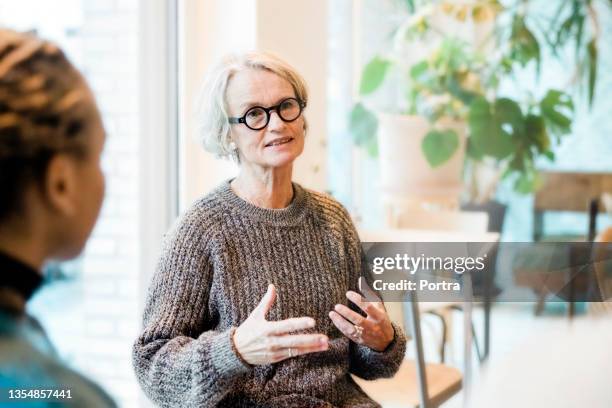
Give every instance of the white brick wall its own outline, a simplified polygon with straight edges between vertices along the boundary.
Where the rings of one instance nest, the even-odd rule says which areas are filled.
[[[140,316],[138,312],[138,223],[137,212],[139,207],[138,174],[139,149],[138,132],[138,1],[82,0],[83,9],[82,44],[82,68],[90,82],[103,115],[108,136],[105,148],[103,163],[107,179],[106,197],[101,217],[87,246],[83,261],[83,285],[84,297],[82,305],[84,326],[82,332],[84,349],[78,351],[77,363],[114,396],[122,407],[134,407],[138,405],[138,388],[131,365],[131,347],[140,325]]]

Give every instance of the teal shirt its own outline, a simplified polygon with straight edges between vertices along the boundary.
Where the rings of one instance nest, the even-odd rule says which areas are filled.
[[[41,281],[30,274],[37,273],[19,262],[0,253],[0,407],[12,408],[23,407],[34,408],[51,407],[56,408],[69,407],[104,408],[117,406],[109,395],[97,385],[80,374],[66,366],[58,357],[48,337],[39,323],[35,319],[24,312],[25,301],[29,298]],[[9,390],[28,390],[30,389],[49,390],[70,390],[71,399],[30,399],[26,400],[9,399]]]

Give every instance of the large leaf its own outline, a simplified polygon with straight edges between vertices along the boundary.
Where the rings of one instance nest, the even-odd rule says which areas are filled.
[[[478,150],[478,148],[474,145],[474,141],[473,138],[468,138],[467,143],[466,151],[466,155],[471,158],[478,161],[483,159],[484,156],[482,152]]]
[[[512,100],[503,98],[497,100],[494,104],[490,104],[484,97],[477,97],[470,105],[468,120],[470,131],[470,137],[474,145],[475,149],[485,155],[493,157],[500,160],[506,158],[515,151],[515,141],[512,136],[519,136],[524,126],[522,114],[517,104]]]
[[[525,119],[525,133],[529,140],[537,149],[539,153],[546,154],[546,156],[550,158],[549,151],[551,144],[549,135],[546,129],[545,122],[542,116],[538,116],[530,113]]]
[[[524,132],[524,121],[522,112],[518,104],[514,101],[508,98],[498,98],[494,104],[494,113],[499,122],[502,126],[507,125],[512,129],[512,134],[516,136],[521,136]]]
[[[451,129],[445,130],[432,130],[427,133],[422,142],[421,148],[427,160],[431,167],[437,167],[448,161],[457,150],[459,146],[459,138],[455,131]]]
[[[565,135],[571,132],[572,117],[574,112],[574,105],[571,97],[566,93],[556,90],[549,90],[540,103],[540,109],[542,113],[542,116],[551,132],[558,137]]]
[[[376,116],[370,111],[365,108],[362,103],[356,103],[350,113],[349,124],[349,129],[352,135],[355,144],[365,149],[372,157],[376,157],[378,154],[378,148],[376,135],[378,124]]]
[[[360,94],[363,95],[369,94],[375,91],[380,86],[384,79],[391,62],[378,56],[375,56],[365,67],[361,78],[360,89]]]

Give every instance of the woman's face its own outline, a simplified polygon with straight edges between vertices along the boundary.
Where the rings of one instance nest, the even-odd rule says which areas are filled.
[[[286,167],[291,166],[294,160],[302,153],[304,146],[304,120],[303,115],[291,122],[286,122],[281,119],[276,111],[271,111],[269,124],[261,130],[253,130],[241,123],[231,125],[231,138],[238,148],[242,167],[256,166],[265,169]],[[281,101],[287,98],[296,98],[295,92],[288,81],[273,73],[266,70],[246,69],[235,74],[229,81],[226,92],[226,98],[229,117],[241,117],[253,106],[269,107],[278,105]]]
[[[69,199],[71,203],[69,211],[64,211],[63,216],[58,219],[58,226],[63,226],[59,234],[58,244],[62,242],[57,249],[57,257],[63,259],[75,257],[82,251],[98,217],[103,200],[105,189],[105,178],[101,166],[101,156],[105,141],[105,131],[93,98],[89,92],[86,109],[89,113],[85,130],[87,139],[86,152],[84,158],[74,158],[70,177],[72,181],[72,192]]]

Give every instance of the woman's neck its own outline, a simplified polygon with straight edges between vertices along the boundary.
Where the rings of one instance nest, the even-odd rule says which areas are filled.
[[[262,170],[258,171],[252,169],[242,168],[237,178],[232,181],[231,187],[236,194],[243,199],[259,207],[273,209],[278,209],[287,207],[291,202],[293,198],[293,188],[291,180],[292,171],[291,167],[280,169]]]
[[[0,225],[0,251],[7,255],[24,263],[41,273],[43,265],[45,260],[44,251],[41,247],[35,244],[36,240],[31,237],[29,238],[20,234],[10,233]]]

